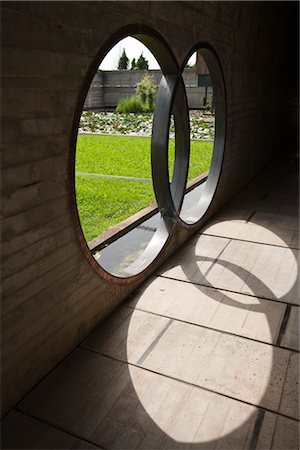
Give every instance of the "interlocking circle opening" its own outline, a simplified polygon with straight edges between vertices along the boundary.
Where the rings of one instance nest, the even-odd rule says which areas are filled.
[[[157,92],[153,120],[151,143],[151,160],[152,180],[158,209],[156,213],[138,220],[136,226],[131,226],[115,238],[92,248],[86,241],[81,228],[81,240],[87,256],[92,265],[104,277],[115,281],[133,278],[142,274],[156,259],[166,244],[174,229],[197,227],[206,212],[215,194],[221,171],[225,140],[226,114],[225,87],[221,67],[215,52],[207,43],[195,46],[187,56],[183,65],[179,67],[169,47],[157,33],[149,29],[134,26],[127,30],[119,33],[105,44],[95,60],[87,78],[79,109],[82,110],[86,94],[97,69],[109,51],[122,39],[128,36],[135,38],[147,47],[156,59],[161,68],[162,76]],[[206,180],[187,192],[187,182],[190,152],[190,127],[188,101],[183,76],[183,70],[190,57],[196,51],[203,57],[209,69],[212,78],[216,119],[214,148],[210,172]],[[171,176],[169,173],[169,142],[170,124],[173,115],[175,130],[175,146],[174,163]],[[77,128],[81,116],[77,116]],[[80,225],[78,209],[77,218]]]
[[[164,218],[177,221],[179,226],[197,226],[207,211],[215,194],[220,177],[225,144],[226,124],[226,105],[225,86],[221,67],[216,54],[212,47],[207,44],[202,44],[193,48],[186,58],[177,81],[172,83],[176,86],[173,90],[165,88],[163,79],[158,94],[156,114],[153,126],[152,155],[152,166],[154,187],[160,211]],[[214,98],[215,118],[215,138],[211,165],[207,179],[189,192],[185,193],[187,174],[189,164],[190,144],[188,109],[184,84],[182,78],[182,73],[186,63],[196,49],[204,59],[209,69],[212,79]],[[175,117],[175,137],[176,143],[174,175],[171,184],[167,175],[168,169],[168,148],[166,131],[172,105]],[[168,119],[163,115],[169,113]]]

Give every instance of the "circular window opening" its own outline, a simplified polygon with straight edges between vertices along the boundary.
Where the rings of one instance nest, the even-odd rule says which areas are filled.
[[[219,62],[213,50],[207,46],[199,46],[189,54],[182,73],[186,88],[190,126],[190,151],[188,175],[186,189],[180,214],[181,220],[187,224],[195,224],[201,219],[207,210],[212,200],[216,190],[221,171],[225,140],[225,91],[223,78]]]
[[[85,99],[78,130],[75,158],[75,186],[77,209],[83,235],[93,258],[105,272],[119,278],[125,278],[137,275],[148,267],[161,251],[169,236],[173,223],[159,213],[156,203],[151,174],[151,139],[153,116],[157,95],[158,87],[163,79],[170,92],[174,87],[165,74],[176,76],[178,69],[175,60],[170,52],[160,39],[148,35],[134,34],[115,43],[111,50],[102,56],[96,72],[93,77]],[[171,98],[167,107],[171,108]]]

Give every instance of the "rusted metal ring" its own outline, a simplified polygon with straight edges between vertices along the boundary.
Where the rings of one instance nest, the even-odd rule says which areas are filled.
[[[211,164],[208,177],[204,184],[199,189],[195,188],[194,196],[195,200],[191,208],[187,209],[184,201],[179,216],[179,226],[186,227],[200,228],[203,218],[211,204],[215,195],[220,178],[224,153],[226,136],[226,92],[224,78],[220,62],[214,49],[208,43],[202,43],[193,48],[188,54],[182,67],[182,72],[191,55],[197,50],[204,58],[212,78],[215,113],[215,136]],[[197,189],[199,193],[197,198]]]
[[[165,221],[176,221],[182,204],[187,178],[189,158],[190,141],[188,108],[186,94],[184,83],[181,74],[164,76],[161,80],[157,95],[153,123],[151,149],[152,174],[155,193],[160,213]],[[175,157],[172,181],[170,184],[169,175],[168,159],[169,151],[169,132],[171,116],[172,112],[174,114],[175,130]]]
[[[165,222],[174,222],[183,227],[199,227],[202,219],[210,206],[216,191],[220,176],[224,152],[226,131],[226,104],[225,85],[220,63],[214,49],[209,45],[205,43],[193,48],[187,56],[178,76],[170,75],[163,78],[159,87],[154,116],[152,138],[152,171],[154,188],[159,209]],[[185,88],[182,76],[186,63],[190,57],[197,49],[203,57],[208,66],[212,78],[214,89],[214,98],[216,114],[215,136],[212,160],[208,178],[198,191],[199,195],[194,191],[195,200],[193,206],[186,209],[184,199],[189,164],[190,144],[190,132],[188,107]],[[169,181],[168,162],[169,135],[170,119],[173,111],[175,122],[175,161],[172,182]]]

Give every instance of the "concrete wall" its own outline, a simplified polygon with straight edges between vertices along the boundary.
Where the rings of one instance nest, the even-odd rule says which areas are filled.
[[[82,86],[86,85],[89,71],[97,69],[100,48],[107,49],[106,40],[123,27],[134,24],[148,25],[162,35],[181,64],[189,50],[199,42],[209,41],[217,51],[223,68],[227,94],[227,132],[224,164],[219,187],[208,216],[214,213],[272,157],[273,151],[290,149],[291,116],[296,124],[295,107],[298,103],[295,91],[297,52],[291,45],[297,41],[295,26],[297,15],[297,3],[263,2],[79,2],[2,2],[2,104],[2,297],[2,382],[6,388],[1,390],[4,413],[50,370],[190,235],[176,232],[159,260],[139,277],[129,282],[115,283],[94,271],[84,254],[74,211],[71,177],[74,156],[73,121],[78,99],[85,96]]]
[[[94,77],[91,84],[89,89],[85,100],[83,109],[86,110],[104,110],[105,108],[104,99],[104,95],[103,76],[102,72],[97,72]]]
[[[157,88],[160,82],[162,74],[160,70],[152,70],[148,71],[140,70],[132,71],[105,71],[96,73],[89,88],[84,105],[84,110],[96,110],[115,109],[120,98],[130,97],[135,94],[137,84],[141,81],[146,74],[152,77]],[[183,74],[183,78],[185,83],[189,106],[190,109],[198,109],[204,107],[203,102],[206,92],[205,87],[198,87],[198,75],[194,69],[186,69]],[[212,87],[207,87],[207,100],[211,102],[213,93]]]

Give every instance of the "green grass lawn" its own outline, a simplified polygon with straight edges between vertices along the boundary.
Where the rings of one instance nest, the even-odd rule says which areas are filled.
[[[154,196],[152,183],[144,183],[116,180],[106,180],[83,177],[79,176],[76,180],[77,204],[81,223],[86,240],[90,240],[102,233],[111,226],[119,223],[135,213],[142,209],[154,200]]]
[[[84,234],[87,241],[91,240],[111,226],[118,223],[142,209],[155,200],[152,182],[136,182],[120,180],[114,180],[76,176],[76,186],[77,202],[80,219]],[[76,172],[80,172],[134,177],[151,179],[150,137],[111,136],[99,135],[79,135],[76,150]],[[189,175],[189,180],[208,170],[210,164],[213,142],[192,141]],[[172,167],[174,158],[174,139],[171,138],[169,148],[169,166]]]

